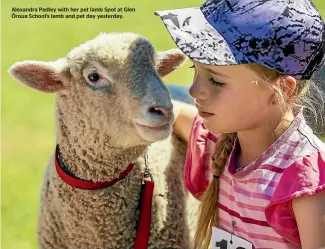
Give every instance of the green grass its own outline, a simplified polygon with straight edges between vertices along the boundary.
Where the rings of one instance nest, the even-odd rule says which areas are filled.
[[[153,10],[169,9],[196,6],[203,2],[196,0],[167,0],[161,1],[139,0],[122,0],[118,1],[100,0],[87,1],[39,0],[3,0],[2,5],[2,48],[2,73],[1,77],[2,85],[2,172],[1,176],[2,194],[1,212],[2,216],[2,249],[23,249],[36,248],[36,237],[35,233],[38,209],[39,193],[43,173],[48,159],[54,148],[55,142],[54,111],[54,96],[49,94],[43,94],[19,84],[11,79],[6,72],[14,62],[28,59],[39,60],[54,60],[65,55],[72,48],[94,37],[101,32],[128,31],[139,33],[148,38],[158,50],[165,50],[175,46],[159,18],[153,15]],[[11,19],[11,7],[90,7],[136,7],[136,13],[126,13],[123,20],[74,20],[34,19]],[[190,85],[194,73],[186,66],[163,79],[168,82]],[[325,12],[325,5],[324,0],[317,0],[315,3],[324,16]]]

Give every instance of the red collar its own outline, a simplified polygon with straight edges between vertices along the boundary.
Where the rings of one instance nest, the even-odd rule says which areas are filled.
[[[96,182],[89,180],[84,180],[68,174],[62,167],[60,164],[59,154],[60,155],[59,147],[57,144],[55,155],[55,164],[56,170],[58,174],[64,182],[71,186],[75,188],[82,189],[92,190],[96,190],[108,187],[113,185],[127,176],[128,173],[133,169],[134,165],[134,163],[130,163],[127,168],[118,175],[118,177],[112,180],[108,181]],[[62,165],[62,160],[61,163]]]
[[[140,210],[139,221],[138,223],[136,237],[133,249],[144,249],[148,248],[148,243],[150,234],[151,214],[153,193],[154,187],[154,183],[152,179],[143,179],[143,182],[140,197]],[[55,166],[58,174],[62,180],[71,186],[77,188],[82,189],[95,190],[105,188],[111,186],[126,177],[129,172],[133,169],[134,163],[129,164],[126,170],[122,171],[117,178],[110,181],[100,182],[95,182],[88,180],[83,180],[70,175],[65,171],[60,164],[60,152],[59,147],[57,144],[55,155]],[[149,176],[149,178],[152,178],[149,171],[145,171]],[[147,164],[146,158],[145,163]]]

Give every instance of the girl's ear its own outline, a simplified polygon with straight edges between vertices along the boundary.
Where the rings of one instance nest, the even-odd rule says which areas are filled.
[[[64,90],[68,86],[71,77],[67,63],[65,58],[63,58],[53,62],[35,61],[29,61],[17,62],[11,66],[8,72],[14,79],[30,87],[42,92],[51,93],[58,92]]]
[[[163,77],[167,75],[183,65],[186,60],[187,57],[178,49],[172,49],[165,51],[157,52],[155,60],[156,69],[160,77]]]
[[[278,78],[278,83],[281,88],[283,92],[287,97],[291,97],[293,94],[297,86],[297,82],[296,79],[291,76],[282,76]]]

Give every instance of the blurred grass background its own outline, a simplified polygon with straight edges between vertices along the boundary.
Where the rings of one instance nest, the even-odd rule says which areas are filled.
[[[48,61],[55,60],[66,55],[72,48],[96,36],[101,32],[128,31],[139,33],[150,40],[157,50],[167,50],[175,46],[159,18],[152,13],[156,10],[170,9],[197,6],[203,1],[195,0],[166,0],[162,1],[144,0],[121,0],[117,1],[105,0],[94,0],[90,2],[75,0],[66,1],[62,0],[10,0],[3,0],[1,8],[1,38],[2,62],[1,66],[2,98],[2,132],[1,147],[2,151],[1,164],[1,192],[2,196],[1,209],[1,233],[2,237],[1,244],[3,249],[27,249],[36,248],[36,230],[39,196],[43,173],[49,157],[55,145],[54,110],[54,95],[41,93],[19,84],[11,79],[7,73],[8,68],[15,62],[25,60],[41,60]],[[83,19],[11,19],[11,11],[12,7],[73,7],[77,8],[86,7],[126,7],[137,8],[135,13],[124,13],[125,18],[120,20],[108,19],[91,20]],[[164,78],[165,82],[176,83],[190,86],[194,72],[188,68],[189,61],[183,68]],[[325,13],[325,0],[313,0],[324,17]]]

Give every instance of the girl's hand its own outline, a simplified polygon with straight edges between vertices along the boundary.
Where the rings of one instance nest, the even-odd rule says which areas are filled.
[[[173,112],[175,116],[175,120],[173,124],[173,129],[174,133],[183,140],[187,142],[188,142],[193,122],[194,118],[198,112],[195,106],[178,101],[174,100],[172,101],[173,105]]]
[[[311,196],[307,196],[299,198],[293,199],[292,204],[297,223],[301,241],[302,249],[325,249],[325,191]]]

